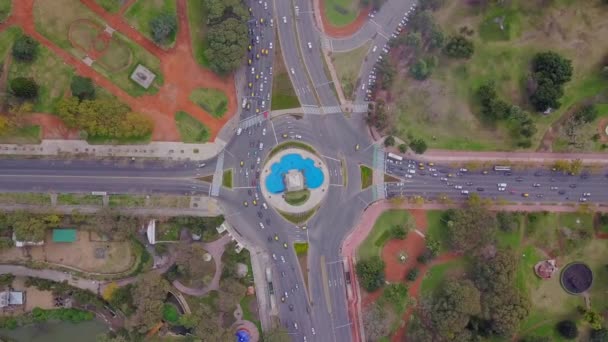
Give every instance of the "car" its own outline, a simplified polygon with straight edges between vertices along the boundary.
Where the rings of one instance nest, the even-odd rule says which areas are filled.
[[[377,46],[374,46],[372,49],[372,53],[375,53],[377,50]]]
[[[245,207],[248,207],[248,202],[246,201],[244,201],[243,204]]]
[[[542,198],[545,196],[542,194],[536,194],[536,197],[538,198]]]
[[[316,335],[316,333],[314,327],[313,327],[311,331],[312,331],[312,335]]]
[[[286,262],[284,256],[281,256],[281,260],[284,264]]]
[[[587,197],[591,196],[591,193],[587,193],[589,192],[581,194],[585,197]]]
[[[258,156],[256,163],[256,164],[260,164],[261,160],[260,156],[259,158]]]
[[[252,82],[249,82],[248,85],[249,88],[252,88],[253,84]]]
[[[243,167],[244,166],[244,162],[242,159],[240,162],[240,166]]]
[[[283,246],[286,250],[288,248],[288,244],[285,242],[284,241]]]
[[[533,186],[533,187],[537,187],[537,188],[541,186],[542,185],[538,183],[534,183]]]
[[[288,23],[287,22],[287,20],[286,16],[283,16],[282,19],[284,24]]]
[[[307,45],[309,49],[312,49],[312,43],[310,42],[308,42]]]
[[[466,168],[460,168],[459,171],[462,172],[468,172],[468,169]]]
[[[288,139],[288,136],[285,132],[284,134],[283,132],[282,137],[286,139],[287,137]]]
[[[284,293],[284,297],[286,298],[290,298],[288,297],[288,293],[286,290]]]
[[[281,296],[281,302],[285,302],[285,297],[283,296]]]
[[[455,185],[454,188],[457,189],[462,189],[462,185]]]
[[[263,229],[265,228],[263,223],[261,222],[259,222],[259,226],[262,230]]]
[[[357,152],[360,148],[360,145],[358,144],[355,145],[355,149]]]
[[[260,142],[259,147],[260,152],[262,149],[263,151],[263,146],[264,146],[262,142]]]
[[[257,214],[258,217],[261,218],[263,217],[263,215],[261,211],[258,211]]]
[[[276,262],[277,258],[275,253],[274,252],[272,255],[272,257]]]
[[[248,65],[251,66],[252,64],[252,60],[250,59],[248,59]]]
[[[563,195],[567,192],[564,190],[560,190],[559,189],[558,194]]]
[[[262,133],[263,136],[267,135],[266,134],[266,128],[263,128]]]
[[[498,191],[502,192],[506,190],[507,189],[503,187],[499,187],[498,190]]]
[[[571,188],[575,188],[578,186],[575,184],[570,184],[569,187]]]
[[[477,190],[479,192],[485,191],[484,190],[484,188],[482,187],[477,187],[476,191]]]
[[[263,208],[267,210],[268,208],[267,204],[264,202],[263,201],[262,206]]]
[[[496,185],[500,188],[505,188],[507,187],[507,183],[499,183]]]
[[[277,241],[279,240],[278,234],[275,234],[274,236],[274,240]]]
[[[516,181],[520,182],[523,181],[523,177],[518,177],[517,176]]]
[[[271,41],[269,44],[269,49],[273,49],[273,44]]]
[[[289,308],[290,311],[293,311],[294,309],[294,305],[293,304],[289,304],[288,308]]]
[[[307,230],[307,226],[302,226],[301,229],[303,230]]]
[[[248,45],[248,51],[251,51],[252,49],[252,45]]]
[[[252,199],[252,203],[255,207],[257,205],[257,201],[255,198],[253,201]]]
[[[473,184],[473,182],[466,182],[467,187],[468,186],[472,186]]]
[[[404,177],[410,179],[414,177],[410,174],[405,174]]]
[[[551,190],[553,191],[558,190],[558,187],[556,186],[551,186],[550,189]]]
[[[290,68],[290,71],[293,76],[295,73],[295,72],[294,68]]]
[[[302,136],[300,135],[295,135],[295,138],[298,139],[302,139]]]
[[[469,193],[469,191],[467,190],[462,190],[461,193],[463,195],[468,195]]]
[[[445,177],[442,177],[441,176],[440,181],[446,181],[449,180]]]
[[[578,200],[581,202],[587,202],[587,198],[586,197],[582,197]]]
[[[529,195],[528,193],[522,193],[522,197],[526,198],[530,196]]]
[[[487,170],[483,170],[482,173],[482,175],[487,175],[489,172]]]

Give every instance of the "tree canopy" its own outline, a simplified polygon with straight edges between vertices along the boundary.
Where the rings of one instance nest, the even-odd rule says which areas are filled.
[[[153,40],[158,44],[164,44],[168,42],[175,34],[177,29],[177,21],[175,16],[169,13],[162,13],[151,19],[150,24],[151,31]]]
[[[37,56],[39,49],[39,44],[36,40],[29,36],[25,35],[20,35],[15,41],[13,45],[12,52],[13,57],[17,60],[23,62],[32,62]]]
[[[530,101],[537,111],[544,111],[550,108],[560,108],[559,100],[563,94],[563,85],[570,80],[573,74],[573,69],[571,61],[561,56],[555,52],[548,51],[536,54],[532,61],[532,87],[530,97]]]
[[[385,279],[385,275],[384,271],[385,265],[384,261],[378,256],[375,256],[369,259],[359,261],[356,266],[356,272],[360,282],[362,286],[366,291],[371,292],[379,288],[383,285]]]
[[[129,317],[128,324],[129,326],[142,333],[147,331],[156,325],[162,318],[162,312],[163,304],[169,289],[169,283],[157,272],[148,272],[140,277],[131,292],[133,303],[136,309],[133,315]]]
[[[494,241],[497,226],[495,217],[482,206],[476,205],[462,209],[452,210],[448,211],[444,218],[447,226],[449,237],[450,246],[455,250],[469,252],[480,248]]]
[[[39,87],[33,79],[24,77],[16,77],[10,81],[10,87],[14,95],[19,98],[26,99],[35,99],[38,95],[38,91]]]
[[[478,316],[481,312],[481,308],[480,293],[471,281],[467,280],[446,282],[438,294],[434,299],[430,311],[432,324],[436,328],[436,332],[445,337],[450,338],[461,333],[469,323],[472,316]]]
[[[74,76],[71,82],[71,89],[72,95],[77,97],[79,100],[91,99],[95,98],[95,88],[93,83],[91,79],[86,77]]]
[[[444,52],[447,56],[455,58],[463,58],[468,59],[473,55],[474,51],[474,46],[473,42],[462,35],[457,35],[449,38],[444,48]]]

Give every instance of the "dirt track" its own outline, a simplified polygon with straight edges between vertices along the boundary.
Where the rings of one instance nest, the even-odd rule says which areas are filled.
[[[127,24],[119,14],[110,14],[92,0],[81,0],[81,2],[100,16],[106,23],[146,49],[160,59],[164,82],[157,94],[134,98],[106,78],[89,67],[69,53],[59,47],[36,31],[33,16],[33,8],[35,0],[21,0],[13,2],[12,16],[1,26],[0,30],[13,25],[21,26],[25,33],[33,37],[67,63],[74,67],[77,74],[92,78],[95,83],[106,89],[137,112],[148,115],[155,123],[152,139],[159,141],[179,141],[180,137],[173,119],[175,112],[182,110],[187,112],[201,121],[210,128],[210,140],[214,140],[221,127],[236,113],[237,103],[233,76],[224,79],[199,66],[194,59],[191,47],[186,8],[186,0],[177,0],[178,23],[179,29],[174,47],[169,50],[163,50]],[[205,88],[214,88],[222,90],[228,96],[228,111],[220,120],[215,118],[188,99],[190,92],[198,87]],[[54,120],[39,120],[45,131],[61,131],[61,127],[54,125]],[[120,13],[124,12],[124,6]],[[132,3],[128,2],[125,7]]]

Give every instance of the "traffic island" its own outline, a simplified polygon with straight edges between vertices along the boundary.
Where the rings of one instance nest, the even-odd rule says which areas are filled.
[[[294,248],[302,274],[303,275],[305,291],[308,293],[308,270],[307,259],[309,244],[306,242],[297,242],[293,244]]]
[[[263,167],[261,177],[261,192],[268,205],[274,207],[287,220],[295,224],[306,222],[314,213],[327,193],[330,176],[326,165],[313,148],[308,145],[296,142],[295,144],[289,142],[278,146],[270,152],[269,157]]]
[[[373,182],[373,170],[369,167],[364,165],[360,165],[361,179],[361,187],[363,190],[371,186]]]

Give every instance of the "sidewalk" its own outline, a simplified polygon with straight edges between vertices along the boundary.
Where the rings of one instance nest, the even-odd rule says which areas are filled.
[[[584,163],[608,164],[608,154],[604,153],[562,153],[528,152],[482,152],[460,151],[438,150],[430,150],[422,155],[416,155],[417,159],[429,161],[457,162],[466,161],[498,161],[507,160],[513,162],[521,162],[550,163],[559,160],[572,160],[579,159]],[[409,156],[413,157],[415,155],[411,154]]]
[[[166,158],[176,160],[204,160],[212,158],[216,155],[224,148],[225,144],[221,139],[217,139],[215,143],[193,144],[189,144],[178,142],[153,142],[143,145],[92,145],[83,140],[44,140],[39,144],[28,144],[24,145],[14,144],[0,144],[0,155],[56,156],[68,155],[81,156],[85,155],[93,157],[123,157],[146,158]]]

